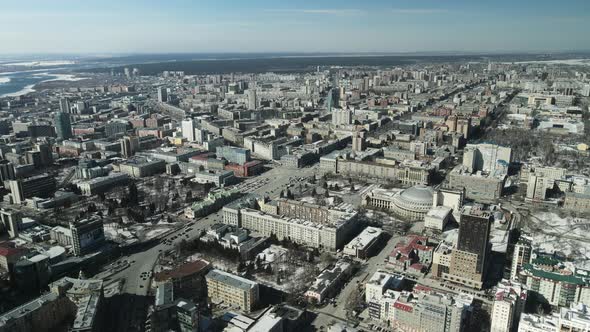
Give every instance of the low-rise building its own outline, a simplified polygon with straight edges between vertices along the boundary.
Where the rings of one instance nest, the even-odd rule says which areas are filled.
[[[362,259],[366,259],[370,257],[375,251],[381,241],[383,234],[382,229],[374,227],[367,227],[356,237],[343,247],[343,254]]]
[[[334,219],[329,223],[320,223],[301,219],[285,218],[249,208],[241,208],[237,216],[238,218],[238,226],[259,233],[264,236],[275,236],[280,240],[285,239],[289,239],[294,242],[317,248],[323,248],[334,251],[343,246],[345,241],[353,230],[356,213],[351,211],[334,214]],[[224,223],[229,222],[229,218],[227,222],[224,213]]]
[[[443,231],[446,226],[451,218],[452,214],[452,210],[450,207],[442,206],[437,206],[430,209],[424,218],[425,223],[424,226],[426,228],[432,229],[440,231]]]
[[[174,293],[178,297],[189,298],[202,297],[205,293],[205,276],[211,268],[211,264],[204,260],[196,260],[196,261],[185,263],[170,270],[164,270],[154,274],[154,281],[156,285],[170,282],[172,284]]]
[[[352,264],[343,260],[341,260],[336,262],[333,266],[322,271],[318,276],[308,291],[306,291],[304,295],[309,301],[313,301],[316,303],[321,303],[327,298],[335,295],[339,289],[338,286],[345,280],[351,276],[353,269]]]
[[[567,192],[566,191],[564,203],[563,207],[567,209],[578,211],[590,211],[590,194],[585,193]]]
[[[464,189],[466,198],[484,202],[495,202],[501,197],[506,178],[506,174],[502,171],[496,171],[493,173],[488,173],[480,171],[473,173],[467,171],[463,165],[459,165],[449,173],[449,187],[453,189]]]
[[[442,294],[434,292],[421,292],[416,294],[410,293],[402,293],[394,303],[393,308],[393,320],[390,321],[393,327],[406,331],[415,331],[444,332],[451,331],[458,332],[468,330],[473,311],[473,296],[463,294],[454,296],[449,294]]]
[[[389,255],[386,263],[397,271],[418,275],[425,272],[431,265],[433,257],[434,247],[429,245],[427,237],[412,235],[399,241],[393,250]]]
[[[0,315],[0,332],[28,332],[32,331],[47,332],[65,323],[68,318],[72,315],[74,311],[71,301],[67,298],[51,292],[45,294]]]
[[[0,268],[7,272],[11,272],[14,264],[18,259],[26,254],[26,250],[21,249],[17,248],[4,247],[0,247]]]
[[[434,172],[434,167],[419,161],[406,161],[399,163],[385,159],[377,160],[373,162],[367,161],[336,159],[336,173],[342,174],[346,176],[366,177],[387,180],[397,180],[406,185],[427,185],[431,183],[431,178]]]
[[[80,191],[82,195],[87,196],[91,196],[97,194],[106,192],[110,190],[115,187],[125,185],[127,184],[130,178],[127,174],[119,173],[112,173],[107,176],[95,178],[90,180],[84,181],[79,182],[76,184]]]
[[[555,315],[548,316],[536,314],[524,313],[521,316],[518,326],[518,332],[559,332],[558,328],[559,324],[559,318]]]
[[[240,192],[234,189],[230,190],[221,189],[209,192],[208,196],[201,201],[196,202],[191,206],[186,208],[184,212],[185,216],[193,219],[199,217],[205,216],[222,208],[224,205],[229,203],[236,199],[240,196]]]
[[[134,158],[127,161],[118,165],[117,166],[119,172],[123,173],[135,178],[140,178],[144,177],[151,176],[165,172],[166,168],[166,162],[162,160],[156,159],[152,160],[148,160],[143,158]]]
[[[558,331],[577,331],[590,332],[590,313],[587,306],[583,304],[579,304],[577,305],[572,305],[568,308],[560,307],[559,316],[559,326]]]
[[[193,173],[189,172],[193,177],[192,181],[199,183],[212,183],[217,187],[234,184],[237,180],[232,171],[220,170],[204,170],[202,171],[198,171]]]
[[[402,291],[405,286],[405,279],[403,275],[399,274],[392,274],[388,272],[380,271],[376,271],[365,284],[365,301],[369,308],[369,317],[373,319],[380,320],[386,322],[392,318],[393,314],[393,304],[392,300],[397,298],[399,294],[396,295],[395,292]]]
[[[49,284],[49,287],[52,292],[68,298],[75,306],[75,318],[70,330],[74,332],[91,331],[101,331],[104,323],[103,314],[104,301],[103,284],[103,280],[93,279],[77,279],[66,277]]]
[[[385,189],[377,187],[366,191],[361,197],[361,205],[376,209],[381,209],[393,212],[398,216],[405,219],[415,221],[423,220],[432,209],[438,207],[445,207],[449,208],[452,215],[457,221],[460,221],[460,212],[463,205],[464,195],[462,190],[434,189],[432,187],[421,185],[416,185],[406,189]],[[431,212],[434,214],[433,218],[442,214],[441,209]],[[438,222],[432,221],[433,226],[439,226],[440,220]],[[448,221],[451,216],[447,214],[443,219]]]
[[[215,269],[209,272],[206,276],[207,288],[208,297],[215,303],[222,303],[239,309],[245,312],[249,312],[253,310],[259,301],[259,286],[256,282]]]

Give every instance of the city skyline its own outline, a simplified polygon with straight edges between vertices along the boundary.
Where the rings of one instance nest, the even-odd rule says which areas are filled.
[[[360,5],[351,1],[300,1],[295,4],[272,1],[251,1],[246,4],[233,1],[218,3],[207,1],[192,2],[181,0],[167,1],[127,1],[122,4],[109,0],[96,4],[66,0],[50,2],[33,0],[17,3],[3,4],[3,10],[0,14],[0,41],[3,54],[46,53],[128,53],[291,52],[493,52],[576,51],[589,49],[590,37],[582,32],[589,18],[590,4],[584,1],[566,1],[567,5],[555,8],[554,3],[547,1],[494,2],[494,6],[466,1],[425,1],[421,3],[374,1]]]

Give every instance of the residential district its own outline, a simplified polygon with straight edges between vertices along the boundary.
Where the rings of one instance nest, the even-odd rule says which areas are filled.
[[[109,73],[77,73],[79,80],[47,82],[26,95],[0,98],[0,332],[9,331],[277,331],[514,331],[529,332],[590,331],[590,160],[588,143],[590,90],[590,67],[568,63],[478,62],[424,63],[392,67],[319,67],[299,73],[244,73],[189,75],[181,71],[165,71],[155,75],[142,75],[140,68],[115,68]]]

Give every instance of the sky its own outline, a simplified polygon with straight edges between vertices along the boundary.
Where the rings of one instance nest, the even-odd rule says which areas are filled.
[[[102,0],[0,0],[0,54],[71,53],[109,54],[117,53],[302,52],[432,52],[440,51],[463,52],[521,52],[590,50],[590,0],[364,0],[305,0],[279,1],[257,0]]]

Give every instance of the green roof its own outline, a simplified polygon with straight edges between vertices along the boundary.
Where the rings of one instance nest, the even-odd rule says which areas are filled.
[[[560,282],[579,285],[585,285],[586,283],[584,279],[573,275],[564,275],[559,273],[547,271],[535,268],[532,264],[524,264],[523,266],[524,270],[530,272],[533,276],[546,279],[554,280]]]
[[[539,255],[534,259],[533,258],[532,263],[536,265],[554,266],[558,264],[562,261],[554,257],[543,255]]]

